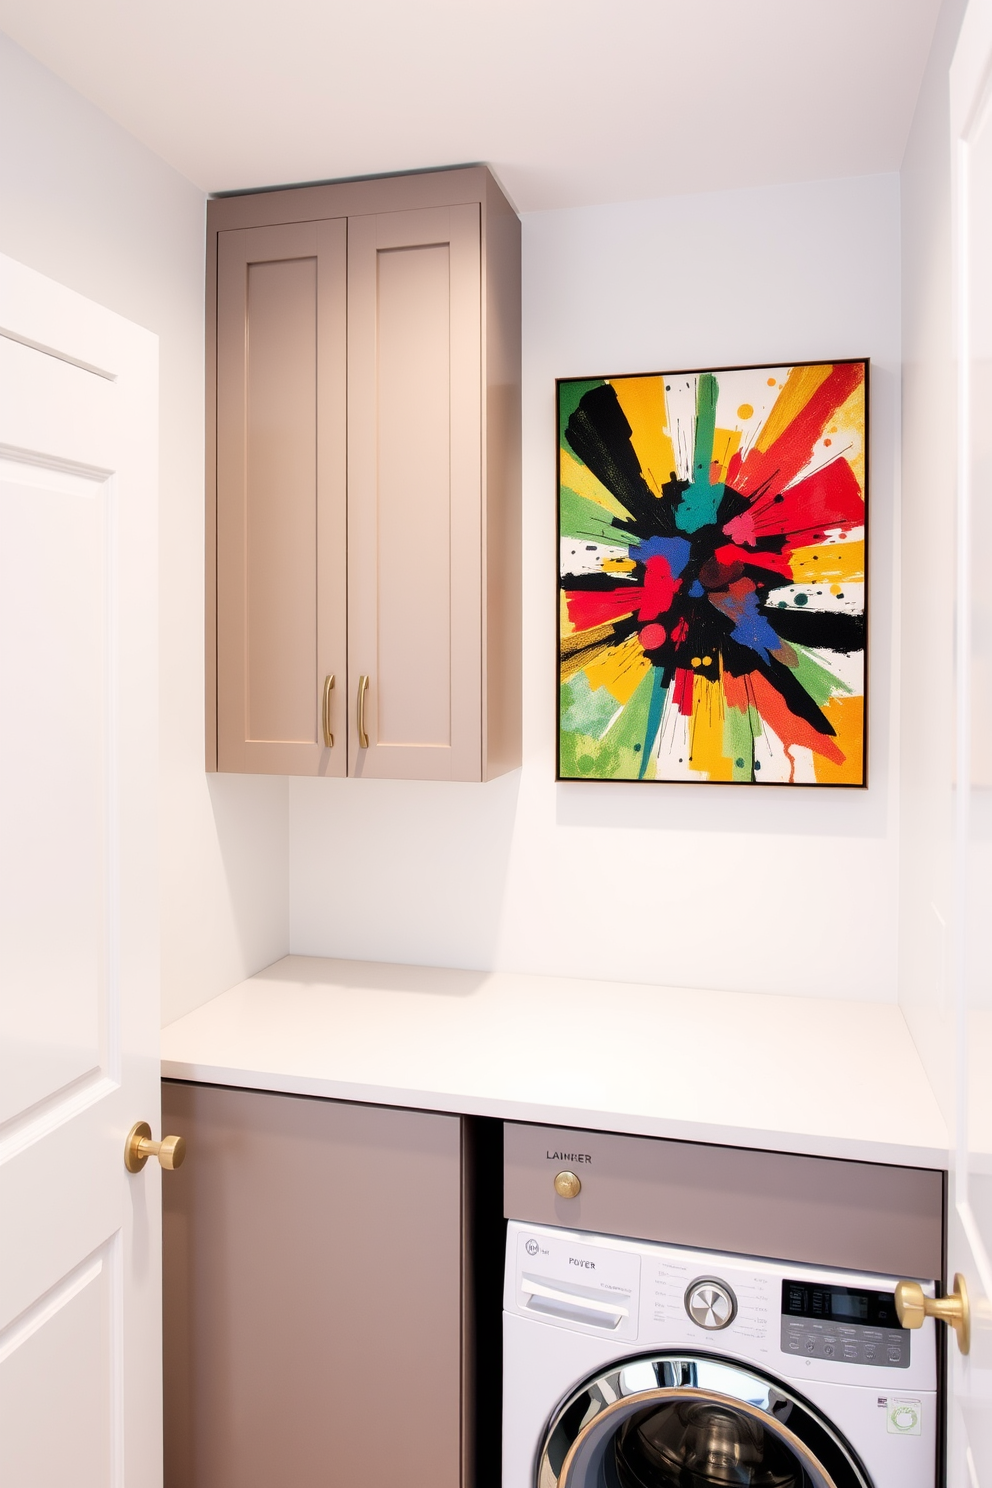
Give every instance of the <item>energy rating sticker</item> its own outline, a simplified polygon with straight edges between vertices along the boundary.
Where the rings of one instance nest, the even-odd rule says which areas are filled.
[[[890,1397],[887,1402],[886,1410],[887,1430],[890,1434],[919,1436],[921,1432],[922,1416],[922,1401],[915,1398],[894,1398]]]

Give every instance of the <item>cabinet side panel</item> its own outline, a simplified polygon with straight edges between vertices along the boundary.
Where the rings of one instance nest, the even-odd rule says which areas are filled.
[[[715,1250],[931,1280],[942,1275],[942,1175],[939,1171],[684,1142],[508,1123],[505,1128],[504,1198],[506,1217]],[[555,1174],[566,1167],[581,1176],[581,1193],[574,1199],[561,1199],[554,1190]]]
[[[217,509],[216,424],[217,416],[216,377],[217,353],[217,233],[208,208],[206,259],[205,333],[205,528],[204,565],[205,632],[204,639],[205,769],[216,773],[218,766],[217,683]]]
[[[519,766],[522,752],[521,512],[521,248],[520,221],[491,177],[487,183],[484,244],[486,417],[485,430],[485,546],[483,623],[484,627],[484,778],[490,779]]]
[[[187,1135],[190,1157],[166,1190],[167,1488],[269,1488],[277,1482],[308,1488],[354,1483],[373,1488],[460,1488],[460,1120],[456,1117],[165,1082],[163,1108],[169,1125]]]

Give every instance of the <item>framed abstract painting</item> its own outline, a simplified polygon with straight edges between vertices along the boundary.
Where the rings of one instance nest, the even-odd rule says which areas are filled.
[[[558,380],[559,655],[558,779],[703,782],[863,787],[866,783],[866,548],[868,361],[846,361]]]

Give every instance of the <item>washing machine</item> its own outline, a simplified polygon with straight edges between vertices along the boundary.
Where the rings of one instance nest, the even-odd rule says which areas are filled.
[[[911,1333],[899,1326],[892,1297],[896,1278],[689,1249],[510,1220],[508,1227],[504,1295],[503,1488],[841,1488],[935,1488],[938,1408],[934,1329]]]

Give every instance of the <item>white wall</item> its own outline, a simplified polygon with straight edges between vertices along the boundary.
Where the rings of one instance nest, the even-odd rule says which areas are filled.
[[[953,686],[955,558],[955,376],[952,333],[951,198],[948,72],[966,0],[944,0],[902,168],[904,398],[903,407],[903,464],[902,635],[903,677],[901,814],[903,849],[898,997],[947,1120],[953,1130],[953,1020],[946,926],[950,924],[954,690]]]
[[[203,775],[203,194],[6,38],[0,37],[0,250],[159,333],[161,353],[161,759],[163,1015],[167,1021],[284,953],[288,942],[286,874],[287,820],[285,781]]]
[[[299,952],[805,995],[894,1000],[898,861],[894,628],[900,330],[898,178],[890,175],[524,216],[524,539],[525,761],[523,771],[485,786],[313,780],[290,781],[290,900],[292,949]],[[555,527],[554,378],[568,376],[866,355],[872,358],[872,557],[870,788],[867,792],[786,788],[729,789],[696,785],[555,784]]]

